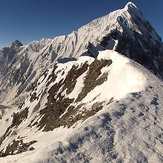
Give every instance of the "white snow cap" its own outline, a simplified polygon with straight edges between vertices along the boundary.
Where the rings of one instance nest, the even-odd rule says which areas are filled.
[[[138,9],[136,5],[132,2],[128,2],[125,7],[125,8],[129,8],[130,7]]]

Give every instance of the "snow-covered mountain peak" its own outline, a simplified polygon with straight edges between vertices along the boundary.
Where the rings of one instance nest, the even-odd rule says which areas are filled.
[[[125,7],[125,8],[129,9],[127,8],[133,8],[138,9],[136,5],[132,2],[128,2]]]
[[[152,27],[133,3],[129,2],[124,8],[116,11],[114,11],[107,15],[100,18],[94,20],[68,35],[55,37],[54,39],[43,39],[39,41],[34,41],[24,46],[19,47],[21,44],[20,42],[14,43],[18,48],[6,48],[0,51],[1,64],[0,67],[1,74],[0,88],[3,88],[0,94],[0,100],[6,93],[6,97],[9,101],[13,101],[8,98],[10,92],[9,90],[15,86],[15,83],[18,90],[14,93],[17,98],[21,92],[25,92],[37,81],[39,77],[47,71],[48,67],[52,67],[57,61],[64,62],[76,58],[78,58],[82,55],[97,57],[100,50],[108,49],[117,51],[122,54],[138,62],[143,65],[149,69],[154,73],[161,78],[163,78],[163,71],[162,62],[163,46],[162,42],[160,38]],[[9,82],[4,83],[4,80]]]
[[[163,79],[163,44],[156,32],[133,3],[129,2],[123,9],[112,12],[110,14],[94,20],[68,35],[55,37],[54,39],[43,39],[39,41],[34,41],[22,47],[20,42],[16,41],[11,47],[5,48],[0,51],[0,153],[0,162],[6,163],[11,162],[23,163],[36,162],[90,162],[94,163],[113,162],[140,162],[144,163],[163,162],[163,137],[162,133],[163,129],[162,117],[163,113],[163,82],[149,71],[151,71],[159,77]]]
[[[52,67],[57,61],[64,62],[76,58],[78,58],[82,55],[92,56],[97,57],[99,50],[103,50],[108,49],[117,51],[126,56],[138,62],[143,65],[149,69],[154,73],[161,78],[163,78],[163,61],[162,57],[163,51],[163,46],[162,42],[160,38],[152,27],[133,3],[129,2],[124,8],[116,11],[114,11],[107,15],[100,18],[94,20],[68,35],[55,37],[54,39],[43,39],[39,41],[34,41],[24,46],[18,47],[22,44],[20,42],[14,43],[17,47],[10,48],[6,48],[0,51],[1,64],[0,67],[1,74],[0,88],[3,88],[0,94],[0,100],[6,93],[6,97],[9,101],[13,101],[8,98],[10,93],[10,88],[12,88],[16,85],[18,90],[14,93],[17,98],[20,92],[24,92],[30,88],[38,79],[41,75],[47,71],[48,67]],[[4,80],[9,82],[4,83]]]

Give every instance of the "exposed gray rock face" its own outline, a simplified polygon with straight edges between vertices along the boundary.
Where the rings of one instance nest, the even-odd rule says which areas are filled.
[[[18,40],[16,40],[12,43],[11,48],[16,48],[24,45]]]

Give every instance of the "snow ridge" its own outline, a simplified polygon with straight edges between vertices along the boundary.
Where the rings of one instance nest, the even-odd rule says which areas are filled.
[[[163,137],[158,136],[161,134],[162,123],[161,118],[163,113],[162,108],[163,105],[162,100],[163,82],[146,69],[139,64],[112,50],[99,51],[97,59],[87,56],[82,56],[76,61],[72,61],[65,63],[58,63],[55,68],[50,70],[46,76],[43,75],[37,82],[36,86],[20,108],[15,108],[9,111],[6,109],[3,114],[0,124],[3,132],[9,126],[4,139],[0,147],[1,155],[0,161],[7,162],[49,162],[58,162],[62,161],[73,162],[83,162],[87,161],[98,162],[122,161],[127,162],[134,162],[135,160],[145,162],[147,159],[149,163],[153,161],[162,162],[162,146],[161,142]],[[78,96],[82,91],[86,85],[87,75],[89,74],[89,80],[96,75],[88,72],[90,68],[96,64],[100,65],[100,73],[95,81],[97,81],[104,76],[104,81],[98,84],[82,98],[78,100]],[[58,115],[55,111],[58,104],[60,109],[63,107],[61,101],[64,101],[64,112]],[[13,114],[13,119],[21,117],[24,118],[20,121],[12,120],[4,123],[4,120]],[[56,101],[51,100],[52,104],[47,102],[51,97],[50,92],[54,89],[57,91],[53,95]],[[12,144],[18,141],[20,145],[12,152]],[[22,147],[28,146],[28,144],[31,144],[29,148],[23,148],[26,152],[19,153]],[[55,108],[49,113],[43,111],[48,111],[48,105]],[[12,156],[4,157],[8,150]],[[49,121],[51,115],[57,120],[55,125],[55,119]],[[69,85],[68,76],[72,76],[70,80],[71,84]],[[81,75],[76,78],[76,74],[80,72]],[[27,118],[24,113],[24,111],[27,111]],[[73,109],[73,114],[70,110]],[[46,115],[45,120],[43,115]],[[75,84],[72,88],[73,82]],[[59,86],[58,90],[55,89]],[[156,143],[154,146],[151,144]],[[53,102],[55,103],[54,107]]]
[[[160,38],[152,27],[135,5],[130,1],[123,9],[115,11],[103,17],[96,19],[84,26],[66,36],[60,36],[53,39],[43,39],[39,41],[34,41],[26,45],[22,45],[17,39],[9,48],[3,48],[0,52],[0,98],[1,102],[0,109],[0,162],[25,162],[98,162],[156,162],[160,163],[163,162],[163,138],[162,134],[163,128],[162,118],[163,112],[163,94],[163,84],[161,79],[163,78],[163,45]]]
[[[133,3],[129,2],[123,9],[115,11],[107,15],[100,18],[96,19],[84,26],[66,36],[60,36],[53,39],[43,39],[39,41],[34,41],[28,44],[15,49],[11,46],[10,48],[5,48],[0,51],[0,58],[1,62],[0,71],[0,79],[1,77],[0,86],[1,89],[0,96],[1,101],[6,101],[8,103],[14,99],[8,98],[11,90],[14,87],[12,94],[15,94],[14,98],[18,96],[27,90],[29,90],[32,86],[38,79],[47,69],[52,67],[59,60],[66,58],[79,58],[80,55],[97,56],[99,50],[109,49],[117,51],[138,62],[150,70],[159,77],[162,78],[163,74],[162,65],[162,52],[163,46],[160,38],[155,31],[137,8]],[[24,98],[25,94],[21,97]],[[15,100],[14,103],[18,103]],[[6,81],[5,83],[2,81]]]

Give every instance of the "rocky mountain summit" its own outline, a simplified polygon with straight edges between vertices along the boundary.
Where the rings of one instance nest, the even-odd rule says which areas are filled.
[[[157,162],[163,162],[163,122],[162,118],[163,112],[163,80],[163,44],[161,39],[133,2],[128,2],[124,8],[113,12],[103,17],[96,19],[84,26],[66,36],[60,36],[53,39],[43,39],[39,41],[34,41],[26,45],[22,45],[18,40],[12,43],[11,47],[3,48],[0,52],[0,99],[1,103],[0,108],[0,162],[16,162],[20,163],[51,162],[90,162],[94,163],[99,162],[134,162],[150,163]]]

